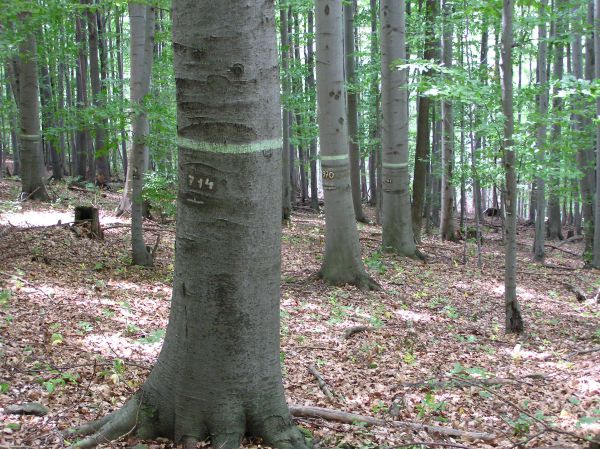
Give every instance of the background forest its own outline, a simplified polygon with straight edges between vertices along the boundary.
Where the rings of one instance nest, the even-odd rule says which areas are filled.
[[[278,0],[268,29],[277,34],[278,82],[281,106],[273,141],[283,146],[281,167],[261,201],[245,197],[231,209],[257,204],[256,214],[265,213],[264,229],[278,233],[266,220],[274,207],[283,224],[279,365],[290,410],[306,441],[321,447],[598,448],[600,435],[600,276],[600,202],[595,199],[600,188],[600,63],[600,1],[352,0]],[[224,129],[215,117],[231,106],[226,100],[233,90],[223,88],[223,99],[205,103],[187,71],[212,57],[186,44],[182,22],[170,1],[129,2],[117,0],[0,1],[0,330],[0,448],[59,447],[196,447],[209,435],[214,446],[231,447],[215,432],[156,439],[158,433],[129,430],[96,419],[137,399],[142,410],[147,377],[158,356],[168,322],[171,288],[183,276],[173,261],[185,228],[206,222],[186,207],[225,185],[211,176],[184,168],[195,163],[187,150],[249,153],[255,141],[245,141],[243,119]],[[83,441],[60,431],[93,420]],[[246,77],[251,65],[234,63],[226,71],[231,80]],[[267,46],[254,56],[267,81],[270,51]],[[257,129],[269,121],[264,98],[256,107]],[[221,263],[234,267],[249,265],[245,254],[232,261],[224,248]],[[230,14],[246,18],[240,2],[232,2]],[[208,76],[206,85],[218,92],[221,80]],[[203,126],[202,140],[192,133],[190,123]],[[277,439],[246,429],[275,447]],[[201,247],[195,254],[215,255],[213,246]],[[229,245],[237,245],[237,234],[228,227]],[[174,288],[171,321],[180,303]],[[275,248],[255,235],[255,247]],[[244,445],[261,445],[261,439],[248,439]],[[241,113],[251,100],[238,102]],[[266,297],[272,284],[264,278]]]

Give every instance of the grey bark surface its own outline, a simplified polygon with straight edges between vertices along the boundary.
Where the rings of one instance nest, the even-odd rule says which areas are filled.
[[[384,249],[407,257],[417,257],[416,247],[413,234],[409,184],[408,159],[408,112],[407,69],[399,70],[391,66],[396,61],[406,60],[405,0],[395,1],[381,0],[381,62],[383,123],[382,130],[383,165],[383,211],[382,236]]]
[[[116,413],[82,429],[96,432],[75,447],[89,447],[129,431],[142,438],[166,437],[189,448],[209,437],[213,448],[237,449],[244,435],[262,437],[266,444],[280,449],[306,449],[302,435],[294,425],[285,400],[280,366],[279,310],[281,229],[281,125],[278,89],[279,79],[272,0],[219,2],[191,0],[174,0],[173,5],[173,40],[178,113],[179,179],[176,249],[172,306],[164,344],[156,364],[140,392]]]
[[[284,106],[282,113],[283,143],[282,184],[282,220],[289,220],[292,208],[291,203],[291,192],[290,169],[289,159],[290,149],[290,126],[288,109]],[[288,37],[287,6],[280,9],[280,16],[281,56],[282,71],[281,76],[281,84],[283,95],[289,94],[289,56]]]
[[[80,17],[76,17],[76,29],[75,36],[78,49],[77,65],[76,66],[77,107],[80,113],[88,107],[87,92],[87,77],[86,73],[87,69],[85,46],[85,41],[82,21]],[[76,147],[74,156],[75,164],[74,175],[85,178],[87,173],[87,156],[89,143],[88,138],[88,134],[84,128],[80,125],[77,130],[76,135]]]
[[[379,197],[378,178],[377,174],[378,170],[378,158],[381,151],[381,147],[379,143],[374,143],[369,156],[369,184],[370,196],[369,201],[371,205],[379,207]],[[373,102],[372,107],[374,111],[375,119],[371,121],[371,127],[369,131],[369,136],[372,142],[377,142],[379,130],[379,102],[380,98],[379,87],[379,79],[375,74],[371,80],[370,93]],[[370,19],[371,25],[370,48],[370,60],[372,64],[375,60],[379,52],[378,31],[378,0],[370,0]],[[377,221],[379,222],[379,210]]]
[[[97,108],[102,108],[103,105],[99,50],[99,36],[96,12],[89,8],[86,10],[87,18],[87,25],[89,41],[89,57],[90,79],[92,98],[92,104]],[[106,145],[106,130],[108,124],[106,119],[99,119],[95,125],[94,165],[95,181],[97,185],[104,186],[108,182],[110,178]],[[92,0],[88,0],[88,5],[92,4]]]
[[[594,73],[595,79],[600,78],[600,0],[595,0],[594,5],[594,58],[595,62]],[[600,269],[600,200],[596,198],[594,215],[595,219],[594,235],[592,257],[591,265]],[[596,196],[600,190],[600,122],[596,126]],[[596,113],[600,115],[600,98],[596,98]]]
[[[560,181],[557,179],[551,179],[548,206],[548,221],[547,236],[549,240],[563,240],[561,214],[560,198],[558,192]],[[564,44],[558,40],[553,43],[554,54],[553,73],[554,79],[558,81],[562,79],[564,71]],[[556,146],[560,139],[561,133],[561,125],[558,123],[553,123],[551,131],[551,139],[554,144],[551,149],[554,159],[558,156],[560,149]],[[554,89],[554,94],[552,104],[553,111],[560,111],[563,107],[563,100],[558,96],[559,88],[557,84]],[[564,26],[563,19],[560,15],[556,17],[554,37],[561,37],[564,32]],[[564,0],[554,0],[555,12],[559,12],[564,9]]]
[[[343,72],[342,11],[341,0],[315,0],[316,26],[316,64],[318,120],[320,141],[326,223],[325,250],[323,261],[319,274],[326,281],[333,284],[354,284],[362,288],[373,288],[374,284],[365,271],[361,258],[360,247],[353,206],[351,189],[346,107],[346,97]]]
[[[306,80],[306,88],[311,100],[311,105],[315,105],[316,100],[313,93],[316,89],[315,82],[315,76],[314,72],[315,68],[314,47],[314,15],[312,9],[307,12],[307,31],[306,54],[306,62],[308,73]],[[319,209],[318,187],[317,148],[317,138],[315,135],[310,142],[309,150],[311,183],[311,208],[317,212]],[[311,118],[311,125],[315,126],[315,118]]]
[[[507,333],[522,333],[524,329],[523,321],[516,293],[517,255],[516,237],[517,221],[517,190],[516,161],[513,138],[514,128],[513,93],[513,72],[512,59],[513,37],[513,0],[503,0],[502,33],[502,106],[504,119],[503,159],[505,174],[506,189],[503,196],[505,205],[505,219],[506,235],[505,258],[505,329]]]
[[[131,177],[131,231],[133,263],[137,265],[148,266],[153,265],[153,257],[144,241],[143,224],[143,204],[142,191],[147,162],[147,150],[146,141],[148,135],[148,118],[143,104],[144,98],[149,93],[152,62],[152,49],[155,26],[154,21],[155,13],[153,8],[140,3],[133,3],[129,4],[129,10],[131,33],[131,76],[130,97],[134,112],[132,131],[132,155],[130,163]]]
[[[24,39],[20,42],[19,47],[20,60],[19,75],[20,138],[21,146],[20,156],[21,168],[21,185],[22,197],[37,200],[48,201],[49,197],[44,182],[44,164],[41,144],[40,107],[38,74],[36,41],[34,33],[31,29]]]
[[[456,241],[457,237],[455,228],[454,211],[454,189],[452,183],[453,177],[454,155],[454,139],[453,106],[451,101],[442,101],[442,147],[441,151],[442,159],[442,175],[441,198],[440,223],[440,233],[442,240]],[[453,33],[451,19],[452,7],[448,0],[443,0],[443,8],[444,20],[443,24],[442,55],[443,64],[446,68],[451,69],[453,63],[452,38]]]
[[[344,3],[343,9],[344,21],[344,41],[345,63],[345,77],[347,86],[347,112],[348,120],[349,152],[350,172],[353,204],[356,220],[360,222],[368,222],[362,208],[362,203],[360,183],[360,149],[358,143],[358,96],[356,92],[355,48],[354,33],[354,2]]]
[[[539,10],[540,22],[538,29],[539,42],[538,43],[538,82],[541,87],[538,100],[539,104],[539,114],[542,122],[538,124],[536,144],[538,152],[537,155],[537,161],[542,167],[545,163],[545,151],[547,135],[547,126],[545,120],[548,114],[549,104],[549,99],[547,66],[546,62],[547,58],[547,34],[546,21],[548,4],[547,0],[542,0]],[[541,176],[537,176],[535,181],[536,195],[536,204],[535,231],[533,249],[533,258],[537,261],[543,261],[545,256],[545,224],[546,210],[545,187],[545,179]]]
[[[425,199],[425,193],[427,172],[429,165],[431,122],[429,115],[430,105],[430,99],[426,96],[419,96],[418,101],[418,109],[417,130],[413,184],[412,219],[413,230],[415,241],[420,242],[421,238],[421,232]],[[425,21],[426,44],[424,52],[424,59],[434,63],[435,55],[435,48],[436,42],[434,26],[437,14],[437,0],[427,0],[425,6],[426,10]],[[429,79],[432,75],[432,71],[429,69],[423,73],[423,80]]]

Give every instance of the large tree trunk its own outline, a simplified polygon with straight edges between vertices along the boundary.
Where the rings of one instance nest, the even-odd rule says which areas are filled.
[[[442,134],[442,171],[441,204],[440,231],[442,240],[454,241],[458,238],[455,231],[454,208],[454,188],[452,184],[454,160],[454,135],[453,108],[451,100],[444,100],[442,103],[442,125],[443,129]],[[443,64],[449,70],[452,66],[453,60],[452,44],[452,7],[448,0],[443,0],[444,23],[442,52],[443,54]]]
[[[123,50],[121,42],[123,31],[122,23],[123,19],[122,15],[120,13],[116,19],[116,30],[115,43],[117,54],[117,61],[118,77],[119,81],[118,85],[120,105],[120,113],[121,117],[124,117],[123,102],[124,104],[124,78],[123,55]],[[119,124],[121,143],[121,152],[123,164],[123,172],[126,178],[128,171],[127,135],[125,129],[125,123],[123,119],[121,119]]]
[[[538,31],[539,40],[538,43],[538,82],[541,87],[539,95],[539,112],[541,119],[537,131],[537,161],[542,167],[545,163],[545,150],[547,134],[546,118],[548,114],[549,104],[549,93],[547,84],[548,80],[547,67],[547,31],[546,27],[547,9],[548,5],[546,0],[542,0],[539,10],[540,20]],[[543,176],[537,176],[535,181],[536,195],[535,234],[533,248],[533,258],[537,261],[543,261],[545,254],[544,246],[545,244],[545,219],[546,215],[545,182]]]
[[[361,260],[360,247],[352,200],[349,160],[349,152],[345,103],[346,99],[343,72],[342,11],[341,0],[316,0],[316,32],[317,58],[319,62],[316,66],[318,114],[326,221],[325,253],[319,275],[328,282],[334,284],[354,284],[362,288],[370,288],[375,286],[366,272]]]
[[[383,223],[382,236],[384,249],[404,256],[413,257],[417,255],[412,226],[408,168],[408,113],[407,70],[398,70],[391,65],[398,61],[406,60],[405,19],[405,0],[395,1],[381,0],[381,61],[383,126],[382,135],[383,157]]]
[[[344,19],[344,40],[345,62],[345,76],[346,82],[349,87],[347,90],[347,103],[349,146],[349,156],[351,185],[353,204],[356,220],[360,222],[368,222],[363,212],[362,207],[360,183],[360,151],[358,143],[358,96],[356,92],[355,53],[354,30],[354,14],[355,14],[353,2],[344,3],[343,9]]]
[[[244,434],[262,437],[266,444],[283,449],[306,449],[303,437],[293,424],[285,399],[280,367],[279,326],[281,183],[278,175],[281,171],[281,125],[278,92],[278,70],[272,2],[175,0],[173,4],[174,53],[178,108],[179,184],[175,270],[172,306],[165,341],[157,363],[143,387],[119,412],[83,429],[97,433],[74,446],[84,449],[131,432],[143,438],[166,437],[187,448],[196,448],[196,443],[210,437],[213,448],[237,449]]]
[[[377,174],[378,168],[378,159],[381,152],[381,145],[377,142],[379,131],[379,103],[380,99],[379,86],[379,77],[375,74],[373,74],[370,87],[370,93],[372,113],[372,117],[370,121],[369,137],[371,142],[371,147],[369,157],[369,185],[370,195],[369,202],[371,206],[379,206],[379,199],[378,178]],[[371,25],[370,48],[370,63],[374,65],[379,53],[378,42],[378,0],[370,0],[370,19]],[[377,222],[379,222],[379,217],[377,217]]]
[[[282,220],[289,220],[291,213],[291,188],[289,159],[290,149],[290,132],[289,113],[288,108],[284,106],[282,112],[283,144],[282,181]],[[281,85],[283,96],[289,95],[289,57],[287,11],[287,6],[280,8],[280,24],[281,46],[281,61],[282,70]]]
[[[77,104],[79,123],[76,135],[76,150],[74,155],[75,163],[75,167],[74,174],[79,177],[86,178],[87,170],[87,156],[89,143],[88,138],[88,134],[81,122],[84,111],[88,107],[87,92],[87,77],[86,73],[87,67],[85,48],[83,25],[81,18],[77,16],[76,21],[76,29],[75,36],[78,47],[78,53],[76,69],[77,100]]]
[[[144,241],[143,228],[143,204],[142,191],[147,162],[147,152],[146,139],[148,135],[148,119],[143,103],[143,99],[149,92],[152,62],[152,50],[154,31],[154,8],[138,3],[129,3],[129,9],[131,32],[131,88],[130,97],[135,112],[132,129],[132,155],[130,167],[131,172],[131,221],[133,262],[138,265],[149,266],[153,264],[153,258]]]
[[[416,144],[413,189],[412,218],[414,236],[416,241],[420,243],[425,197],[425,193],[427,172],[429,165],[431,122],[429,115],[430,103],[430,99],[426,96],[419,96],[418,101],[418,111]],[[426,0],[426,41],[424,53],[424,59],[433,63],[435,56],[435,50],[436,42],[434,26],[437,14],[437,0]],[[432,76],[432,71],[428,70],[422,74],[425,81]]]
[[[44,143],[50,155],[50,160],[52,168],[52,179],[61,180],[63,175],[60,156],[56,147],[56,139],[49,130],[56,127],[55,123],[56,111],[54,110],[52,96],[52,86],[49,67],[42,61],[41,70],[42,81],[40,88],[40,95],[42,110],[42,128],[45,139]]]
[[[516,159],[513,147],[514,118],[513,105],[513,76],[512,57],[513,35],[512,27],[513,7],[513,0],[503,0],[502,26],[503,30],[502,55],[502,106],[504,117],[503,161],[505,170],[506,182],[506,189],[504,194],[506,238],[505,255],[505,329],[507,333],[522,333],[524,328],[516,292],[517,256],[516,236],[517,218],[517,194]]]
[[[600,0],[595,0],[594,17],[594,56],[595,64],[594,71],[595,79],[600,78]],[[600,268],[600,200],[596,197],[595,206],[595,222],[592,260],[591,265],[596,268]],[[596,126],[596,195],[600,190],[600,122]],[[600,98],[596,98],[596,114],[600,116]]]
[[[22,197],[44,201],[48,201],[49,197],[44,182],[44,165],[41,142],[39,85],[38,80],[37,51],[34,31],[30,30],[19,44],[20,61],[19,80],[18,86],[20,90],[19,99],[20,113],[21,167],[22,171],[21,182]],[[20,20],[25,21],[29,15],[22,15]]]

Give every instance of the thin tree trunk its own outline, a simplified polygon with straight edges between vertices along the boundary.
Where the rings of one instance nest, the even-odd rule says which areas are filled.
[[[418,107],[417,130],[413,187],[412,216],[413,230],[416,243],[421,241],[421,232],[424,208],[425,194],[427,171],[429,166],[430,140],[431,131],[430,127],[431,121],[429,116],[430,100],[427,96],[422,95],[418,97]],[[426,41],[424,53],[424,59],[428,61],[433,62],[435,58],[435,50],[436,42],[434,26],[437,15],[437,0],[427,0],[426,5],[425,32],[426,34],[425,39]],[[426,70],[422,75],[424,82],[432,77],[432,70]]]
[[[560,183],[558,179],[552,179],[548,207],[548,239],[553,240],[563,240],[561,214],[561,205],[558,191]],[[563,70],[564,44],[559,41],[554,41],[554,79],[559,82],[563,76]],[[557,159],[561,149],[556,146],[560,140],[561,132],[561,125],[555,122],[552,126],[551,138],[554,143],[552,147],[553,159]],[[563,105],[562,99],[558,96],[559,86],[557,85],[554,90],[554,97],[552,102],[554,114],[558,114],[562,109]],[[563,17],[558,16],[556,20],[554,36],[562,36],[564,29]],[[563,0],[555,0],[556,13],[564,10],[564,4]]]
[[[452,185],[453,174],[454,144],[454,134],[453,111],[452,101],[444,100],[442,103],[442,121],[443,127],[442,150],[442,174],[440,232],[442,240],[456,241],[457,237],[455,229],[454,214],[454,189]],[[444,17],[443,28],[443,63],[446,69],[452,69],[452,44],[452,23],[451,21],[452,7],[448,0],[443,0],[443,9]]]
[[[398,70],[392,67],[393,62],[406,60],[405,21],[405,0],[396,1],[381,0],[381,61],[383,125],[382,136],[383,158],[383,223],[382,236],[384,249],[408,257],[418,257],[413,234],[409,187],[408,160],[408,145],[407,70]]]
[[[370,121],[371,126],[369,132],[369,136],[371,143],[371,147],[369,157],[369,183],[370,197],[369,201],[371,205],[379,207],[378,178],[378,155],[381,151],[381,147],[378,141],[379,123],[379,102],[380,98],[379,91],[379,77],[375,73],[371,80],[370,90],[371,106],[373,116]],[[370,19],[371,24],[370,47],[370,61],[373,65],[377,59],[379,53],[378,30],[378,0],[370,0]],[[379,212],[376,220],[379,223]]]
[[[320,62],[316,65],[318,118],[321,148],[321,159],[325,200],[326,227],[325,252],[319,275],[328,282],[334,284],[354,284],[362,288],[374,288],[375,284],[368,276],[362,263],[358,235],[352,201],[349,160],[348,138],[346,120],[347,115],[345,104],[346,99],[343,74],[342,9],[341,1],[316,0],[316,40],[317,50],[316,59]]]
[[[307,51],[306,62],[308,73],[306,80],[306,87],[310,102],[310,108],[316,108],[315,97],[313,93],[316,87],[315,82],[314,68],[315,64],[314,57],[314,17],[312,9],[307,12],[307,41],[306,45]],[[310,199],[311,197],[311,208],[316,211],[319,211],[318,185],[317,150],[317,136],[312,136],[310,143],[310,152],[309,156],[310,160],[311,190]],[[314,117],[310,123],[315,125]]]
[[[600,0],[595,0],[594,15],[594,58],[595,64],[594,71],[595,79],[600,78]],[[595,206],[595,221],[594,236],[592,257],[592,261],[591,265],[596,268],[600,268],[600,200],[596,197]],[[596,193],[600,192],[600,123],[596,123]],[[596,114],[600,116],[600,98],[596,98]]]
[[[514,127],[513,96],[513,75],[512,58],[513,36],[512,26],[513,8],[513,0],[503,0],[503,15],[502,26],[503,30],[502,61],[502,107],[505,120],[504,125],[503,158],[506,177],[506,188],[504,196],[506,219],[505,223],[506,229],[505,265],[505,302],[506,322],[505,329],[507,333],[522,333],[524,329],[520,308],[517,298],[516,287],[517,261],[516,232],[517,223],[516,208],[517,179],[515,166],[516,162],[513,137]]]
[[[345,76],[347,87],[347,117],[349,140],[349,155],[351,186],[354,212],[357,221],[362,222],[368,222],[362,209],[360,182],[360,151],[358,143],[358,97],[356,90],[355,55],[354,30],[354,12],[353,2],[344,3],[343,9],[344,17],[344,40],[345,62]]]
[[[149,266],[153,264],[153,257],[145,244],[142,226],[143,222],[143,206],[142,191],[144,176],[147,165],[146,152],[147,154],[146,142],[148,127],[148,120],[142,101],[149,91],[152,62],[152,51],[154,28],[154,8],[138,3],[129,3],[129,10],[131,29],[131,57],[132,65],[130,98],[135,111],[132,129],[132,155],[130,168],[132,172],[132,194],[131,213],[132,247],[133,261],[135,265]]]
[[[539,103],[539,113],[541,120],[537,128],[537,161],[541,166],[545,165],[545,152],[547,133],[546,117],[548,116],[549,102],[548,77],[547,70],[547,28],[546,26],[548,5],[547,0],[541,0],[539,11],[540,21],[538,29],[538,82],[541,88],[538,99]],[[536,191],[536,207],[535,232],[533,248],[533,258],[537,261],[543,261],[545,256],[545,220],[546,214],[545,181],[542,176],[537,176],[535,181]]]
[[[283,145],[282,178],[282,220],[286,221],[290,219],[291,211],[291,194],[290,171],[289,157],[290,153],[290,126],[288,109],[284,104],[282,111]],[[281,58],[282,70],[281,85],[284,98],[289,95],[289,56],[290,52],[288,44],[288,36],[287,7],[282,7],[280,11]]]
[[[40,108],[36,41],[34,32],[30,29],[19,45],[20,62],[19,75],[19,95],[20,117],[21,121],[20,128],[22,176],[21,174],[22,197],[43,201],[49,201],[49,196],[44,183],[44,166],[41,143]],[[19,16],[23,25],[30,16],[26,13]]]

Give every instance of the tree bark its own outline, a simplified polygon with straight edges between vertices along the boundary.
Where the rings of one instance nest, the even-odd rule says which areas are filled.
[[[149,90],[153,55],[152,50],[154,34],[154,21],[155,15],[154,8],[138,3],[131,2],[129,8],[131,35],[131,79],[130,96],[134,114],[132,130],[132,155],[130,167],[131,172],[131,223],[133,264],[147,266],[153,265],[153,256],[145,245],[143,231],[143,204],[142,191],[147,162],[147,151],[146,141],[148,134],[148,120],[143,101]]]
[[[456,241],[457,237],[455,229],[454,212],[454,189],[452,185],[454,160],[454,135],[453,112],[452,102],[448,100],[442,100],[442,107],[442,169],[441,206],[440,228],[441,240]],[[443,61],[443,65],[449,69],[452,67],[453,60],[452,41],[452,25],[451,21],[452,7],[448,0],[443,0],[443,11],[444,15],[443,30],[443,43],[442,47]]]
[[[282,178],[282,220],[289,220],[291,213],[291,187],[289,158],[290,152],[290,128],[288,107],[284,105],[282,111],[283,145]],[[289,52],[288,39],[287,6],[280,8],[280,25],[281,47],[281,64],[282,68],[281,83],[282,95],[285,97],[289,95]]]
[[[549,103],[549,99],[547,65],[547,30],[546,25],[548,4],[547,0],[541,0],[539,11],[540,21],[538,28],[538,82],[541,88],[538,99],[539,107],[540,122],[537,128],[537,137],[536,141],[537,151],[537,161],[541,166],[545,166],[545,151],[547,135],[547,130],[546,119],[548,115]],[[535,181],[536,193],[536,204],[535,231],[533,249],[533,258],[537,261],[543,261],[545,256],[545,220],[546,214],[545,181],[542,176],[537,176]]]
[[[420,242],[425,198],[425,192],[427,172],[429,164],[431,125],[429,114],[430,104],[430,99],[426,96],[418,96],[418,107],[417,130],[413,187],[412,216],[413,231],[416,242]],[[426,4],[425,27],[426,39],[424,54],[424,59],[433,63],[435,58],[435,50],[436,42],[434,26],[437,15],[437,0],[427,0]],[[427,80],[431,78],[433,72],[429,69],[423,73],[423,80]]]
[[[354,24],[354,14],[355,14],[353,2],[344,3],[343,9],[344,19],[344,41],[345,63],[345,77],[347,88],[347,117],[349,141],[349,155],[351,186],[354,212],[357,221],[362,222],[368,222],[362,209],[362,204],[360,182],[360,149],[358,143],[358,99],[356,82],[355,59]]]
[[[326,233],[325,242],[325,252],[319,275],[326,281],[333,284],[354,284],[362,288],[373,288],[374,284],[367,274],[361,260],[360,247],[352,200],[349,160],[349,153],[345,102],[346,98],[343,73],[342,8],[341,0],[316,0],[316,34],[317,58],[319,62],[316,66],[318,117],[321,151],[321,164],[325,202]]]
[[[22,197],[43,201],[49,201],[49,196],[44,183],[44,164],[41,144],[40,107],[36,40],[34,32],[29,30],[19,45],[20,62],[19,73],[19,82],[20,132],[21,150],[20,154],[22,174],[21,175],[21,183]],[[30,14],[21,14],[21,24],[25,23]]]
[[[594,15],[594,58],[595,62],[594,73],[595,79],[600,78],[600,0],[595,0]],[[595,206],[595,220],[593,248],[591,265],[596,268],[600,268],[600,200],[596,197]],[[596,123],[596,195],[600,190],[600,123]],[[596,114],[600,116],[600,98],[596,98]]]
[[[307,27],[306,62],[308,73],[306,80],[306,87],[310,102],[310,107],[315,109],[316,105],[316,99],[314,93],[316,88],[315,83],[315,78],[314,69],[315,65],[314,56],[314,15],[312,9],[307,12]],[[317,154],[317,137],[312,135],[309,148],[311,183],[311,208],[316,211],[319,211],[318,183]],[[315,126],[315,119],[310,117],[311,125]]]
[[[85,426],[85,430],[98,431],[74,447],[87,448],[127,433],[146,439],[162,436],[190,448],[210,436],[212,448],[237,449],[244,434],[260,437],[269,445],[281,449],[306,449],[302,435],[293,423],[285,400],[280,367],[279,324],[281,189],[281,124],[278,94],[278,67],[272,2],[264,0],[223,2],[200,0],[174,0],[173,5],[174,58],[178,108],[179,184],[175,268],[172,306],[165,340],[159,359],[141,390],[118,412],[96,424]]]
[[[75,166],[75,175],[85,179],[87,174],[87,158],[89,143],[88,138],[89,136],[82,122],[83,111],[88,107],[87,92],[87,57],[85,51],[85,41],[82,21],[81,17],[76,17],[76,31],[75,36],[78,47],[78,53],[76,69],[77,99],[78,118],[79,122],[76,137]]]
[[[412,225],[408,168],[408,122],[407,69],[399,70],[392,67],[393,62],[406,60],[405,19],[405,0],[396,1],[381,0],[381,62],[383,123],[382,136],[383,158],[383,223],[382,236],[384,249],[408,257],[417,257]]]
[[[89,53],[90,79],[92,98],[92,103],[96,109],[101,109],[104,104],[103,96],[104,94],[101,81],[99,49],[99,37],[97,17],[97,12],[88,7],[86,12],[89,43]],[[108,126],[107,120],[103,118],[97,118],[95,128],[94,163],[95,181],[98,186],[105,186],[110,178],[106,142],[106,129]],[[93,0],[86,0],[89,6],[93,5]]]
[[[378,178],[377,174],[378,168],[378,155],[381,151],[381,147],[378,141],[379,127],[379,103],[380,99],[379,88],[379,77],[375,74],[371,78],[370,92],[372,115],[370,123],[369,137],[371,142],[371,147],[369,157],[369,185],[370,195],[369,202],[371,206],[378,206],[379,199],[378,186]],[[379,53],[378,30],[378,0],[370,0],[370,18],[371,25],[370,48],[370,63],[374,65]]]
[[[506,189],[504,194],[506,238],[505,257],[505,329],[507,333],[514,333],[521,334],[524,329],[523,321],[516,293],[517,255],[516,237],[517,217],[517,192],[516,161],[513,138],[514,126],[513,97],[513,73],[512,58],[513,36],[513,0],[503,0],[502,32],[502,106],[504,117],[503,161],[505,170],[506,182]]]
[[[550,192],[548,206],[548,228],[547,235],[549,240],[563,240],[561,216],[561,209],[559,193],[560,179],[551,179]],[[559,82],[562,79],[564,70],[564,44],[558,40],[553,42],[554,50],[554,79]],[[554,144],[551,149],[554,159],[558,158],[561,150],[556,146],[560,140],[561,132],[561,125],[557,123],[552,124],[551,139]],[[562,110],[563,104],[562,99],[558,96],[559,86],[557,85],[554,90],[554,97],[552,102],[553,112],[557,113]],[[558,14],[555,24],[555,37],[562,37],[564,30],[563,18]],[[555,0],[556,13],[564,9],[564,0]]]

